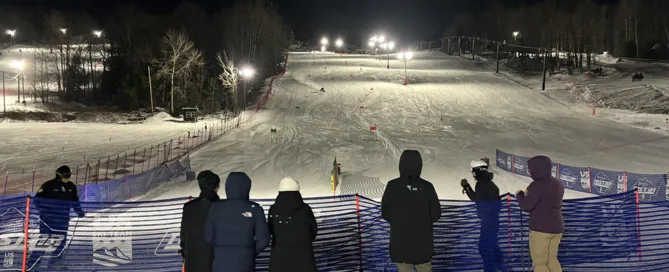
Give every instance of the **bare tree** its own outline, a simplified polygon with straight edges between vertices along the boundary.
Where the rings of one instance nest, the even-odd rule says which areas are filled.
[[[216,57],[218,64],[222,70],[218,77],[222,84],[223,88],[230,90],[231,104],[233,110],[236,115],[239,110],[239,94],[237,90],[237,87],[239,83],[239,71],[235,66],[233,61],[228,57],[226,52],[224,50],[223,54],[218,53]]]
[[[170,84],[170,109],[173,114],[174,112],[174,105],[175,79],[180,76],[185,77],[193,71],[191,70],[195,67],[204,65],[203,58],[201,52],[197,49],[192,41],[184,31],[175,32],[171,30],[167,32],[164,38],[163,58],[161,64],[160,74],[169,76]],[[183,81],[185,86],[186,80]]]

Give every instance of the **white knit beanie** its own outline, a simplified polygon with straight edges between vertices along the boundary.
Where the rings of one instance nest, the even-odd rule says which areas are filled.
[[[293,179],[291,178],[286,177],[281,180],[279,186],[279,192],[295,191],[299,191],[299,183]]]

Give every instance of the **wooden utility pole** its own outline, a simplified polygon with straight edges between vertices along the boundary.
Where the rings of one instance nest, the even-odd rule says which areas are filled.
[[[153,95],[152,92],[151,75],[150,66],[147,66],[148,74],[149,85],[150,91],[150,102],[152,117],[154,114]]]

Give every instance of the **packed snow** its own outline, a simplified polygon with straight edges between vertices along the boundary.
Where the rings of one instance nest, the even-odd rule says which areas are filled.
[[[421,52],[406,64],[410,84],[404,87],[404,63],[391,56],[391,69],[386,69],[387,60],[365,55],[349,55],[310,53],[294,53],[290,55],[286,74],[275,83],[273,96],[267,106],[256,116],[255,120],[237,131],[215,141],[191,155],[192,168],[198,171],[209,169],[224,176],[231,171],[246,171],[254,181],[251,198],[272,198],[276,196],[279,179],[287,175],[301,181],[301,190],[304,196],[323,196],[332,194],[329,178],[335,156],[342,167],[342,182],[337,193],[346,194],[358,193],[374,198],[380,198],[385,183],[398,175],[398,159],[404,149],[417,149],[422,153],[424,164],[422,177],[434,184],[441,199],[465,199],[458,184],[461,178],[471,178],[468,168],[469,160],[485,157],[494,158],[496,148],[524,156],[543,154],[563,163],[639,173],[666,173],[665,157],[669,149],[669,137],[592,113],[590,105],[569,98],[568,93],[539,92],[514,75],[495,74],[486,61],[473,61],[436,52]],[[514,192],[527,186],[529,180],[492,167],[501,192]],[[177,183],[172,190],[157,196],[163,198],[197,195],[199,191],[195,181],[187,184]],[[568,190],[566,198],[584,197],[588,195]],[[376,126],[376,132],[369,132],[372,125]]]

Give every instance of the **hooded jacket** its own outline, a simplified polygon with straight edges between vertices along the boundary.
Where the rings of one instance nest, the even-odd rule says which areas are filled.
[[[206,242],[204,236],[204,225],[212,202],[217,201],[220,199],[216,192],[213,190],[203,191],[198,198],[192,200],[184,204],[181,224],[180,236],[181,240],[180,244],[181,248],[181,252],[185,263],[184,267],[186,272],[211,272],[214,258],[214,249],[212,244]]]
[[[390,259],[396,263],[421,264],[430,262],[434,254],[433,223],[437,222],[441,215],[440,203],[433,185],[429,182],[420,178],[422,167],[422,159],[420,153],[414,150],[405,150],[401,156],[399,166],[400,177],[390,181],[386,187],[382,199],[382,218],[390,224]]]
[[[547,156],[537,156],[528,160],[528,169],[533,180],[527,188],[527,194],[521,191],[517,196],[521,209],[529,213],[530,221],[530,229],[534,231],[545,233],[555,234],[564,232],[564,226],[561,208],[564,192],[564,186],[562,182],[556,179],[551,176],[552,162]]]
[[[269,243],[270,236],[263,208],[258,204],[249,200],[249,196],[251,185],[251,180],[245,173],[237,172],[231,172],[225,183],[227,199],[218,201],[212,203],[205,222],[204,235],[206,241],[214,245],[214,260],[212,271],[241,272],[255,272],[255,259],[257,255],[264,251]]]
[[[270,232],[272,236],[272,247],[270,257],[269,272],[317,272],[317,267],[312,244],[317,235],[317,223],[311,208],[305,204],[299,191],[287,191],[279,193],[274,204],[270,207],[268,224]]]

